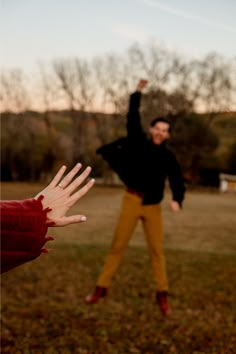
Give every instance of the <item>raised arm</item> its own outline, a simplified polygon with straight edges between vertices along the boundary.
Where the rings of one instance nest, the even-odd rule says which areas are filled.
[[[145,80],[141,79],[138,83],[136,89],[134,93],[130,95],[129,107],[127,117],[127,127],[128,137],[132,139],[136,139],[142,137],[144,133],[142,128],[141,121],[140,110],[139,112],[142,91],[147,84],[147,80]]]

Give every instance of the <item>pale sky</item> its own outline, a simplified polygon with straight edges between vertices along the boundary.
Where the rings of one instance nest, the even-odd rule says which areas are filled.
[[[88,58],[109,53],[122,53],[133,44],[137,42],[142,45],[152,40],[190,56],[203,56],[210,52],[216,52],[230,58],[236,57],[236,0],[100,0],[0,0],[0,64],[2,68],[21,68],[26,71],[37,66],[38,61],[50,62],[55,59],[75,57]]]

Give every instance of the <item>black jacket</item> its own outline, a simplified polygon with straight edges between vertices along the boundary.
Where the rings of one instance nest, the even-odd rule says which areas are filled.
[[[168,177],[173,196],[173,200],[178,201],[180,206],[184,198],[185,189],[180,167],[173,153],[167,148],[165,143],[158,145],[153,144],[147,137],[142,128],[139,110],[141,96],[141,92],[135,92],[130,97],[129,109],[127,117],[127,137],[123,137],[109,144],[104,145],[97,150],[97,153],[102,155],[102,156],[119,176],[126,186],[136,191],[144,193],[143,204],[147,205],[159,203],[163,197],[166,179]]]

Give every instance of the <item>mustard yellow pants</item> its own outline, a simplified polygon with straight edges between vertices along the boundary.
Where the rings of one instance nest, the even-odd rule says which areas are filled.
[[[112,242],[111,248],[97,282],[97,286],[109,287],[112,277],[116,271],[126,248],[139,219],[141,219],[148,246],[151,259],[154,277],[156,282],[158,291],[168,291],[168,286],[166,270],[165,258],[163,250],[163,239],[162,216],[160,204],[148,205],[142,205],[142,199],[138,196],[132,194],[128,192],[125,192],[118,221]]]

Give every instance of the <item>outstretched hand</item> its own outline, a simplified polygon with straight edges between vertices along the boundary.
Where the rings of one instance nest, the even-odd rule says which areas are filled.
[[[87,193],[94,184],[95,180],[92,179],[77,191],[76,190],[86,179],[89,175],[91,171],[91,167],[87,167],[77,178],[73,179],[76,175],[82,168],[82,164],[78,163],[68,174],[63,177],[63,175],[66,169],[66,166],[62,166],[53,179],[49,185],[43,190],[35,196],[35,200],[41,195],[45,197],[42,200],[43,209],[51,209],[47,213],[47,223],[53,226],[64,226],[75,223],[78,223],[86,220],[86,216],[82,215],[78,215],[66,216],[66,214],[73,205],[81,198]]]

